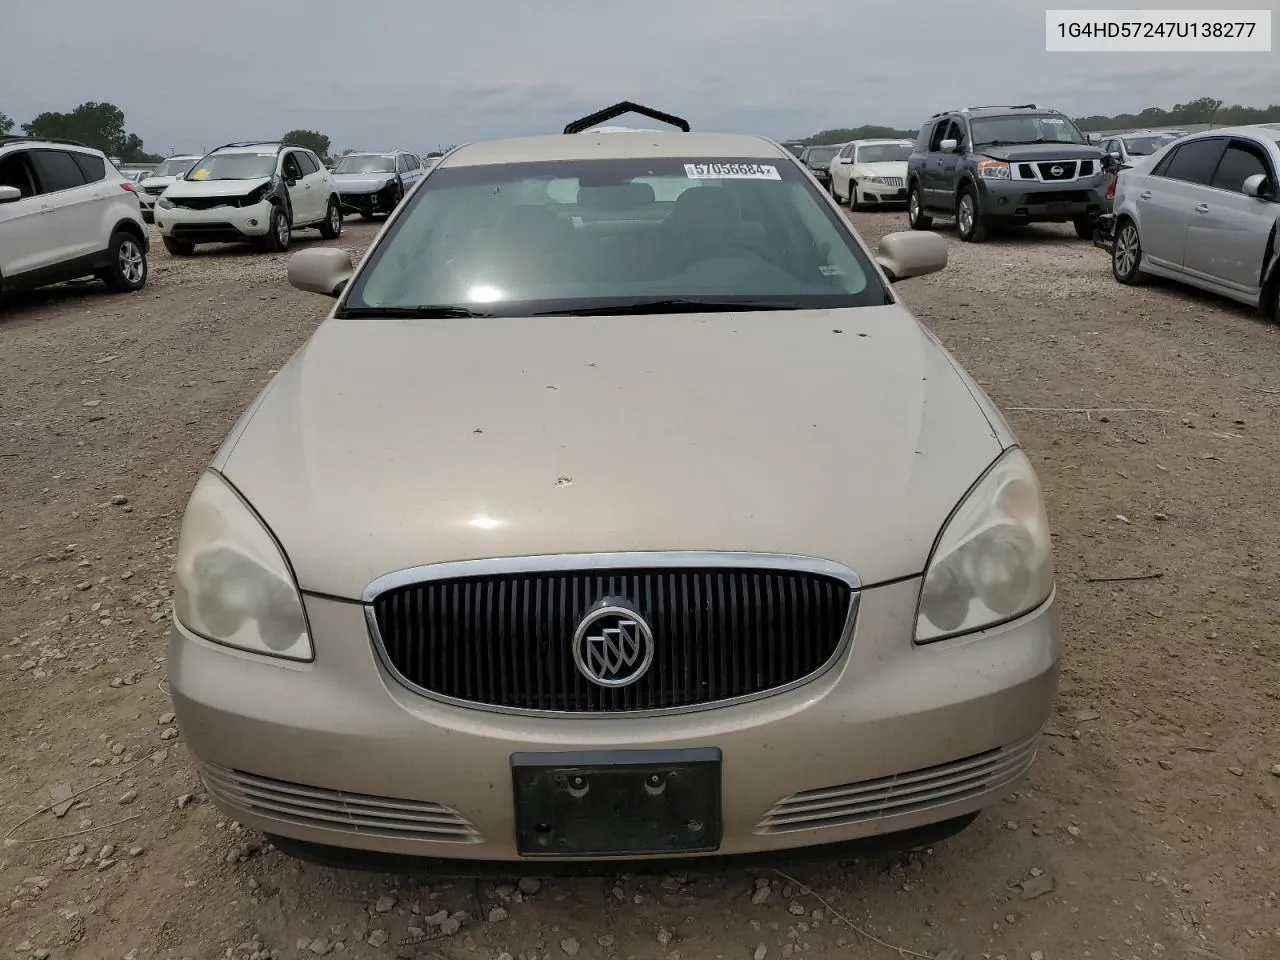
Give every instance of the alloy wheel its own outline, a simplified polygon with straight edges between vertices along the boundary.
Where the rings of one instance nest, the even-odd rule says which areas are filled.
[[[136,242],[130,239],[121,243],[118,251],[119,267],[122,277],[130,284],[139,284],[143,278],[145,266],[145,258],[140,248]]]

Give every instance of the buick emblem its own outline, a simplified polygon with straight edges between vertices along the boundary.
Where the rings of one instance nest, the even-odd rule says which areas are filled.
[[[588,612],[576,628],[573,639],[573,655],[577,669],[586,679],[599,686],[610,688],[621,688],[636,683],[650,668],[654,654],[654,643],[651,628],[638,612],[619,602],[603,600]]]
[[[1060,165],[1056,165],[1052,167],[1051,166],[1050,171],[1051,175],[1055,177],[1060,177],[1064,172],[1064,168]]]

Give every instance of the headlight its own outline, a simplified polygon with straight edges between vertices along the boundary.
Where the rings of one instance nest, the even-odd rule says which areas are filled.
[[[156,202],[156,205],[164,209],[170,209],[174,207],[174,203],[162,195]]]
[[[916,643],[926,643],[990,627],[1033,610],[1047,599],[1055,586],[1051,539],[1040,487],[1031,463],[1023,451],[1015,447],[1003,454],[972,488],[948,520],[934,548],[923,579],[915,633]]]
[[[1011,178],[1010,164],[1004,161],[992,160],[982,160],[977,163],[977,168],[979,176],[986,179],[1002,179],[1006,180]]]
[[[240,496],[216,473],[209,471],[200,478],[188,502],[178,545],[174,607],[175,619],[188,629],[209,640],[256,653],[302,661],[312,660],[313,653],[299,591],[287,562],[271,534]]]
[[[873,184],[883,184],[886,182],[884,177],[872,175],[874,176],[868,176],[864,178],[865,182]]]
[[[261,202],[274,185],[274,181],[271,181],[251,191],[243,200],[243,205],[248,206],[252,206]]]

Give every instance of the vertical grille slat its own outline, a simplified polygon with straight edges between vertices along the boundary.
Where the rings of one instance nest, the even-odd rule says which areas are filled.
[[[387,590],[370,603],[385,657],[409,686],[453,700],[517,710],[580,713],[644,712],[711,704],[779,689],[818,673],[839,653],[856,592],[850,584],[829,574],[782,568],[693,566],[656,568],[528,571],[429,580]],[[631,606],[649,624],[653,637],[653,662],[648,672],[632,685],[604,688],[579,673],[572,654],[575,629],[590,609],[605,599]]]

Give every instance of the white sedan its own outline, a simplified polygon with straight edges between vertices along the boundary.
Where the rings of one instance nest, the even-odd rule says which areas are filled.
[[[852,140],[831,160],[829,169],[831,177],[830,189],[837,201],[847,203],[853,210],[863,205],[905,204],[907,164],[913,145],[909,140],[882,139],[876,140]]]

